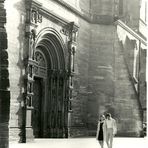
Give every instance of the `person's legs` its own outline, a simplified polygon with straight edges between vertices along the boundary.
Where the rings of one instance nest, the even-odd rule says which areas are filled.
[[[107,131],[107,144],[108,148],[112,148],[113,134],[113,129],[107,129],[108,133]]]
[[[113,138],[114,137],[113,132],[110,134],[110,148],[112,148]]]
[[[106,137],[106,141],[108,148],[109,148],[109,144],[110,134],[109,130],[107,130]]]
[[[101,148],[104,148],[104,142],[103,141],[99,141]]]

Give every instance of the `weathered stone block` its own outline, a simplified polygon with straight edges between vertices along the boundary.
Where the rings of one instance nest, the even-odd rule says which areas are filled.
[[[8,54],[7,50],[2,50],[2,48],[0,53],[1,61],[2,63],[3,61],[4,60],[8,59]],[[3,45],[3,47],[4,47],[4,46]]]
[[[1,89],[7,89],[9,86],[9,79],[2,79],[1,77],[1,86],[0,84]]]
[[[0,49],[7,49],[7,36],[6,32],[0,32]],[[3,31],[5,31],[4,29]]]

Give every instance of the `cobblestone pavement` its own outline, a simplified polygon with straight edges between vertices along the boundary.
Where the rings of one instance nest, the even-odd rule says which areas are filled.
[[[74,139],[35,139],[34,141],[26,143],[27,144],[10,143],[10,144],[9,148],[100,148],[98,141],[95,140],[95,138],[78,138]],[[148,146],[148,137],[144,138],[114,138],[113,148],[147,148]],[[107,148],[106,145],[105,148]]]

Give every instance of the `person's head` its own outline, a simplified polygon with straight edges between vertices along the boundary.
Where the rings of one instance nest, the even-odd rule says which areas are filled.
[[[107,119],[110,119],[111,118],[111,114],[109,113],[107,113],[106,116]]]
[[[100,115],[100,121],[101,121],[105,120],[105,116],[104,115]]]

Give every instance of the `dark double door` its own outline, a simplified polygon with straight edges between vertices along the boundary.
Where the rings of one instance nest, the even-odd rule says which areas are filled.
[[[43,83],[43,79],[39,78],[35,78],[34,81],[34,85],[33,90],[34,94],[32,102],[34,109],[32,113],[32,123],[33,131],[35,138],[58,138],[67,137],[67,101],[65,100],[66,96],[66,89],[65,80],[62,78],[56,78],[49,79],[48,83]]]
[[[42,79],[36,78],[35,78],[33,90],[34,95],[33,96],[32,104],[34,109],[33,108],[32,115],[32,121],[33,133],[36,139],[37,138],[41,138],[43,135],[43,121],[42,123],[43,114],[42,110],[43,104],[42,106],[43,100],[43,89],[42,91],[43,87],[42,89],[43,85],[42,87],[43,83],[42,85]]]

